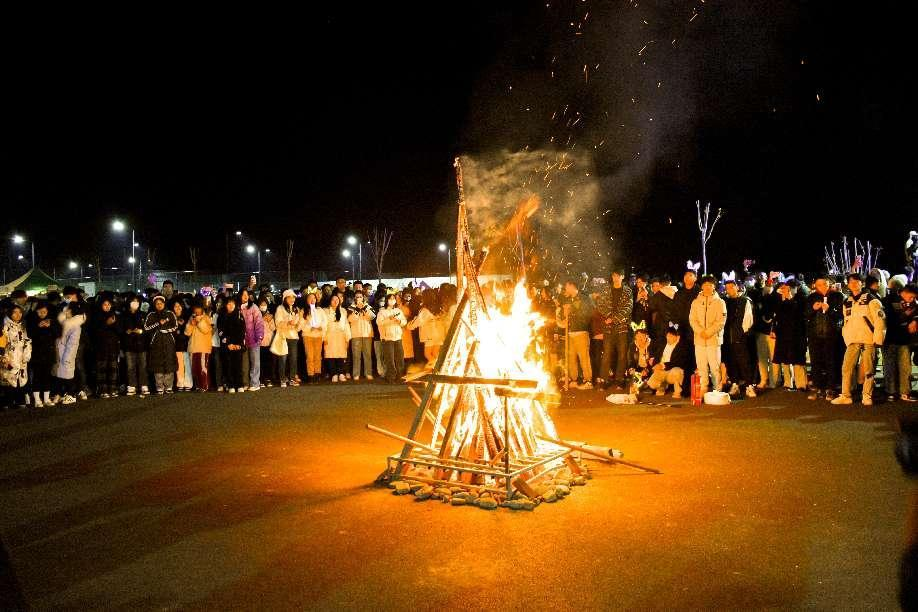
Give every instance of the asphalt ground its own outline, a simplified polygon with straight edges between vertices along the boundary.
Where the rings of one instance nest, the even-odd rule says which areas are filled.
[[[204,394],[84,401],[74,406],[0,414],[0,533],[24,601],[34,609],[521,609],[890,609],[896,606],[896,574],[912,487],[892,455],[895,417],[914,410],[903,404],[837,406],[807,401],[801,394],[774,391],[724,407],[610,405],[599,391],[571,393],[552,414],[562,437],[620,448],[627,458],[663,470],[662,476],[591,462],[594,478],[557,504],[543,504],[532,512],[455,507],[398,496],[372,483],[400,444],[364,429],[366,422],[405,434],[415,411],[403,386],[352,383],[263,390],[242,395]]]

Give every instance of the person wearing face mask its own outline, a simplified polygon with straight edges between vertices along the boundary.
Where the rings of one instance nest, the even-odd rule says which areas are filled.
[[[248,289],[243,289],[240,295],[240,312],[245,324],[245,346],[248,357],[249,367],[249,391],[256,391],[260,389],[261,361],[261,345],[265,335],[263,315],[256,304],[252,300],[252,295]]]
[[[54,396],[51,403],[56,405],[58,398],[63,406],[76,403],[74,382],[76,363],[76,359],[82,327],[86,320],[84,305],[80,302],[71,302],[62,311],[63,319],[61,336],[56,339],[56,359],[53,371]]]
[[[317,304],[317,293],[309,293],[306,297],[306,306],[302,315],[302,332],[307,364],[307,373],[310,382],[315,383],[319,382],[322,370],[322,349],[328,325],[328,317],[326,311]],[[329,296],[329,304],[332,298]]]
[[[152,312],[148,313],[144,325],[144,331],[148,334],[149,340],[148,362],[154,376],[157,394],[161,395],[173,393],[174,374],[177,368],[177,362],[175,354],[175,343],[173,334],[178,326],[175,315],[165,308],[166,301],[163,296],[159,295],[154,298],[153,303],[154,307]]]
[[[403,330],[407,325],[407,321],[402,310],[398,308],[395,294],[390,294],[385,297],[385,307],[378,312],[377,319],[381,341],[385,376],[388,383],[395,383],[404,368],[402,346],[402,338]]]
[[[39,302],[37,306],[32,312],[27,324],[28,335],[32,339],[31,384],[35,408],[52,405],[50,396],[51,386],[51,372],[55,359],[55,340],[61,333],[60,325],[55,318],[51,317],[49,305],[45,302]]]
[[[371,358],[373,337],[373,329],[372,322],[375,317],[373,310],[366,302],[362,292],[355,292],[353,305],[348,309],[348,320],[351,330],[351,348],[353,381],[359,381],[363,372],[367,380],[373,380],[373,367]]]
[[[96,362],[97,395],[102,399],[118,396],[118,360],[120,351],[121,323],[110,298],[106,297],[101,300],[98,311],[92,321],[92,336]]]
[[[273,313],[271,312],[269,298],[263,295],[259,300],[258,305],[263,321],[264,333],[260,346],[260,363],[262,368],[260,374],[260,379],[263,385],[269,387],[273,387],[274,381],[278,380],[277,371],[277,357],[271,353],[270,348],[276,329]]]
[[[140,310],[140,299],[136,295],[129,298],[127,311],[122,314],[122,324],[123,332],[121,346],[125,356],[127,386],[125,395],[134,396],[139,390],[141,397],[149,394],[147,362],[147,344],[144,329],[145,314]]]

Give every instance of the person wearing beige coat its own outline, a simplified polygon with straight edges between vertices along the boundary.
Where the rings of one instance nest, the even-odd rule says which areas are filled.
[[[341,304],[340,299],[336,293],[331,299],[330,307],[325,310],[327,323],[324,341],[325,359],[327,360],[333,383],[344,382],[345,378],[344,371],[344,362],[347,357],[351,336],[351,328],[348,318],[347,312]]]
[[[709,375],[713,380],[713,389],[720,390],[721,347],[727,314],[725,301],[716,294],[714,276],[704,276],[701,280],[701,292],[692,303],[690,308],[689,321],[694,334],[695,355],[699,373],[702,394],[709,389]]]
[[[303,313],[302,332],[307,361],[307,373],[311,382],[318,382],[321,373],[322,357],[322,349],[327,328],[328,320],[326,310],[319,307],[316,302],[318,298],[314,292],[306,295],[306,306]]]
[[[185,325],[184,334],[189,337],[188,351],[191,355],[191,364],[192,376],[197,391],[207,391],[209,387],[208,363],[212,349],[212,323],[210,317],[205,314],[201,305],[195,304],[192,310],[192,316]]]

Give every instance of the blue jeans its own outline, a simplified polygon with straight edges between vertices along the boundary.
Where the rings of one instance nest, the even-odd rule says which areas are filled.
[[[260,388],[260,354],[261,350],[259,346],[247,348],[249,360],[249,370],[250,388]]]

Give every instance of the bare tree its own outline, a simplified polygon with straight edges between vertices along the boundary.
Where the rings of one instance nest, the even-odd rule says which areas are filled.
[[[394,232],[390,231],[383,227],[381,232],[378,228],[374,227],[372,240],[370,244],[371,255],[377,271],[378,282],[381,282],[382,275],[385,256],[388,250]]]
[[[703,274],[707,274],[706,246],[708,241],[712,235],[717,222],[722,216],[723,212],[721,208],[718,208],[715,218],[712,223],[710,220],[710,202],[706,205],[703,217],[700,204],[700,200],[696,200],[696,205],[698,217],[698,226],[701,233],[702,259]]]
[[[194,247],[189,247],[189,252],[190,258],[192,265],[192,280],[193,284],[196,280],[196,276],[198,267],[198,256],[199,250]]]
[[[294,241],[291,239],[287,239],[287,287],[290,288],[291,286],[291,263],[294,250]]]

